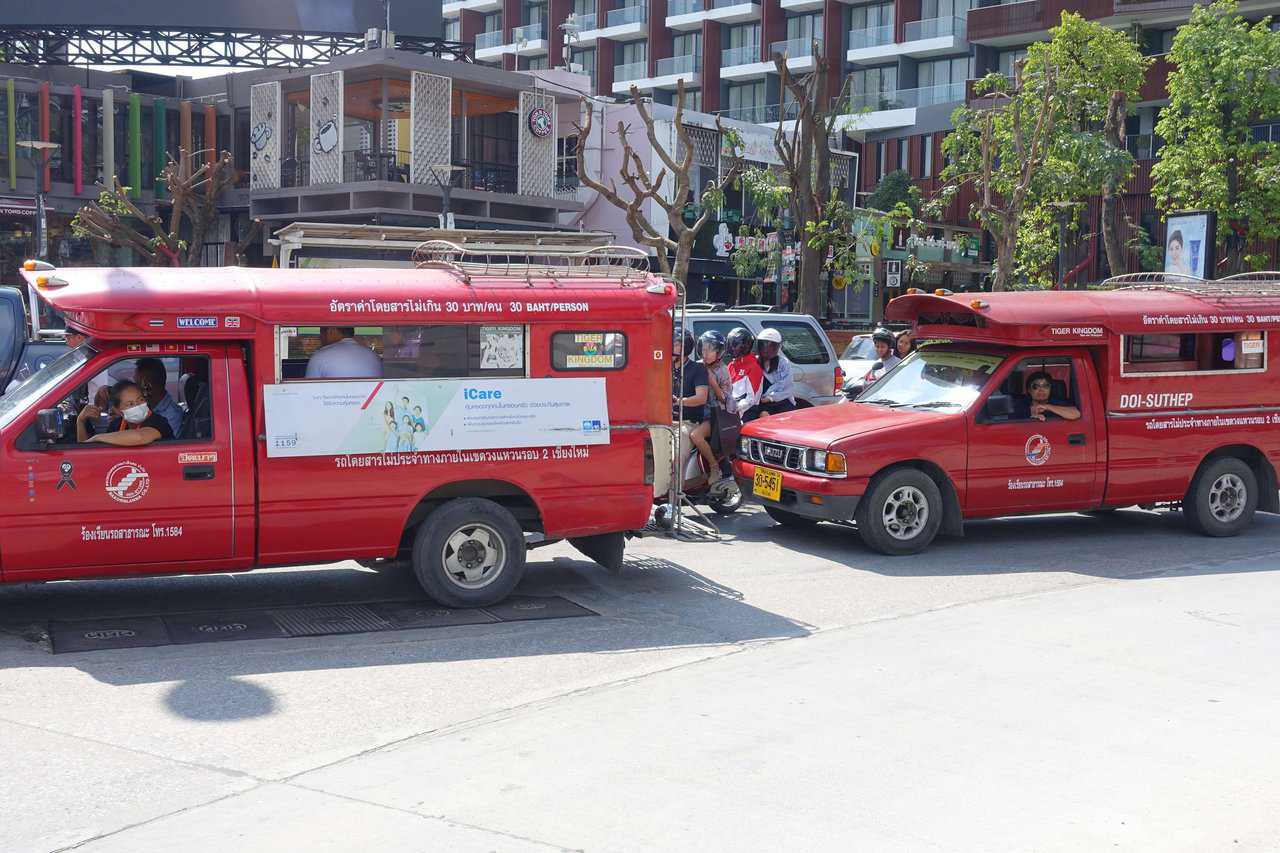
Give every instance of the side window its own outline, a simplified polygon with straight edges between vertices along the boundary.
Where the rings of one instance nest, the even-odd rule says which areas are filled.
[[[997,418],[1002,421],[1020,421],[1046,419],[1076,420],[1080,417],[1079,391],[1073,361],[1071,357],[1038,357],[1021,360],[1001,384],[1000,392],[1013,399],[1013,411],[1008,417]]]
[[[1224,372],[1244,370],[1264,370],[1266,366],[1266,333],[1261,331],[1222,331],[1214,332],[1125,336],[1122,354],[1122,375],[1206,372]]]
[[[783,340],[782,348],[788,359],[795,364],[808,365],[818,365],[827,363],[829,358],[826,344],[819,336],[818,330],[806,323],[791,321],[777,321],[763,320],[762,325],[766,328],[775,328],[781,333]]]
[[[692,330],[695,337],[699,337],[707,331],[716,331],[727,338],[728,334],[735,328],[748,328],[745,323],[736,322],[727,320],[695,320],[692,325]]]
[[[565,331],[553,333],[551,340],[551,353],[552,369],[559,371],[588,370],[592,371],[619,370],[625,367],[627,362],[627,342],[625,334],[620,332],[598,331]]]
[[[440,324],[355,327],[301,327],[280,329],[281,380],[360,378],[417,379],[481,377],[522,377],[526,375],[526,331],[523,325],[487,324]]]
[[[57,404],[64,414],[65,431],[58,445],[74,445],[78,443],[77,418],[88,405],[99,411],[95,417],[91,410],[84,420],[88,435],[130,429],[121,406],[122,392],[127,382],[136,385],[138,398],[146,401],[148,418],[156,418],[163,421],[167,429],[159,427],[165,440],[204,441],[212,439],[211,394],[209,360],[206,356],[178,357],[143,357],[116,360]]]

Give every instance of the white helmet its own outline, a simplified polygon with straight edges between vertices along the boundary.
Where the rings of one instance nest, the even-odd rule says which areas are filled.
[[[780,344],[782,343],[782,337],[780,332],[775,328],[764,328],[756,338],[757,343],[766,342],[770,342]]]

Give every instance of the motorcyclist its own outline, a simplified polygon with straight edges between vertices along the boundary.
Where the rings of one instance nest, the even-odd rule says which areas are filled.
[[[699,430],[707,418],[706,411],[710,393],[709,388],[708,371],[701,358],[695,356],[695,337],[686,328],[673,342],[672,376],[673,380],[673,418],[680,426],[680,460],[687,459],[692,446],[697,448],[705,463],[708,471],[718,476],[720,469],[708,442],[709,429]]]
[[[744,416],[744,422],[758,417],[790,411],[796,408],[794,397],[794,383],[791,363],[781,351],[782,341],[781,333],[776,328],[765,328],[756,339],[757,358],[764,376],[760,402],[756,409]]]
[[[725,337],[717,331],[709,330],[700,336],[697,343],[697,350],[707,371],[709,391],[707,409],[707,418],[694,429],[695,443],[699,437],[710,442],[712,430],[724,413],[729,412],[731,382],[728,369],[723,360],[726,344]],[[723,458],[708,472],[708,485],[713,491],[730,473],[727,458]]]
[[[745,419],[748,412],[758,405],[763,385],[764,373],[754,354],[755,337],[746,327],[737,327],[730,331],[726,339],[726,353],[730,360],[727,366],[731,382],[729,409]]]
[[[892,332],[884,328],[878,328],[873,332],[872,341],[876,348],[878,359],[864,377],[864,384],[869,384],[879,379],[901,361],[897,352],[897,340]]]

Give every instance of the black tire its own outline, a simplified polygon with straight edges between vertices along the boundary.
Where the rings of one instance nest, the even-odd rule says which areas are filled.
[[[708,497],[708,504],[715,513],[722,516],[727,516],[736,512],[745,500],[740,489],[735,483],[731,488],[731,494],[714,498]]]
[[[413,547],[413,568],[420,585],[433,600],[448,607],[478,607],[496,603],[507,597],[520,581],[525,569],[526,548],[521,527],[509,511],[497,503],[482,498],[459,498],[443,504],[424,519],[416,534]],[[479,573],[469,581],[466,573],[473,570]],[[471,566],[476,560],[481,564],[477,567]]]
[[[924,472],[914,468],[900,468],[874,480],[871,488],[859,503],[855,518],[858,531],[867,547],[883,554],[897,556],[919,553],[931,543],[940,529],[944,507],[940,491],[934,481]],[[894,519],[892,523],[886,521],[886,512]]]
[[[1224,537],[1237,535],[1252,523],[1259,497],[1257,481],[1252,469],[1243,461],[1234,457],[1222,457],[1202,466],[1194,478],[1183,501],[1182,512],[1190,527],[1207,536]]]
[[[793,528],[810,528],[819,523],[819,519],[812,518],[767,506],[764,510],[770,518],[780,525]]]

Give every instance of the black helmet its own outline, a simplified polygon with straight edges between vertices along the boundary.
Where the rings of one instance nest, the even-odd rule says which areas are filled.
[[[891,350],[895,348],[896,344],[896,339],[893,333],[887,329],[883,328],[878,328],[873,332],[872,337],[873,343],[885,343]]]
[[[727,350],[730,357],[735,358],[746,355],[751,354],[755,343],[755,337],[746,327],[737,327],[730,331],[727,337]]]
[[[726,348],[726,338],[719,332],[714,330],[710,330],[703,333],[698,340],[698,351],[700,356],[707,348],[712,348],[718,358],[723,354]]]

